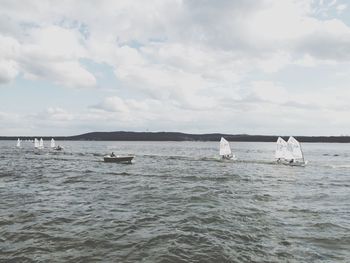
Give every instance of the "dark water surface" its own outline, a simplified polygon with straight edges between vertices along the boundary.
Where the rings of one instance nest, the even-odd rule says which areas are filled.
[[[221,162],[216,159],[218,152],[218,143],[208,142],[64,142],[65,150],[61,153],[54,153],[47,149],[36,153],[29,142],[24,142],[21,149],[16,149],[14,141],[0,141],[0,262],[350,262],[350,144],[303,144],[306,157],[309,162],[308,167],[291,167],[273,164],[274,143],[231,143],[239,162]],[[102,163],[102,156],[112,151],[119,153],[135,153],[136,157],[133,165]]]

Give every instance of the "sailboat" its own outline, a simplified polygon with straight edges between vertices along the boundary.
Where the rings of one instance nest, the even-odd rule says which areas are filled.
[[[38,146],[39,149],[43,149],[44,147],[43,139],[41,137],[39,144],[39,148]]]
[[[279,137],[276,143],[277,144],[276,146],[275,157],[278,163],[295,166],[302,166],[306,165],[307,162],[305,162],[303,154],[300,143],[293,137],[289,137],[288,142],[287,142],[280,137]]]
[[[56,146],[55,141],[52,137],[51,141],[51,145],[50,145],[52,149],[56,151],[60,151],[63,150],[63,147],[59,146],[61,145]]]
[[[17,144],[16,146],[19,148],[21,147],[21,141],[18,137]]]
[[[231,160],[235,160],[236,158],[234,154],[232,152],[229,143],[225,138],[221,137],[220,144],[220,153],[221,159]]]
[[[51,142],[51,148],[55,148],[55,141],[52,137]]]
[[[275,159],[276,157],[277,162],[279,163],[283,161],[292,159],[293,157],[289,151],[288,150],[288,144],[283,138],[279,137],[278,138],[276,144]]]
[[[35,148],[39,148],[39,142],[36,137],[34,140],[34,146]]]
[[[288,144],[288,153],[289,151],[292,156],[292,158],[290,161],[290,165],[301,166],[303,166],[307,164],[307,161],[305,161],[303,152],[301,146],[301,145],[293,136],[289,137],[287,144]]]

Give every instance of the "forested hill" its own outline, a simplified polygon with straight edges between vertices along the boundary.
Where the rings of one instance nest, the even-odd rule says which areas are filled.
[[[57,140],[77,140],[100,141],[219,141],[221,137],[225,137],[229,141],[265,142],[275,142],[279,136],[255,135],[247,135],[245,134],[235,135],[215,133],[209,134],[191,134],[175,132],[131,132],[118,131],[114,132],[94,132],[73,136],[0,136],[0,140],[17,140],[17,138],[26,139],[42,138],[47,141],[53,137]],[[329,142],[350,143],[350,136],[296,136],[295,138],[301,142]],[[288,136],[281,136],[287,141]]]

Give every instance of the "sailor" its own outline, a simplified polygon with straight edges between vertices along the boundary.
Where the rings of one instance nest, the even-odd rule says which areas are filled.
[[[115,157],[115,155],[113,151],[110,156],[113,157]]]
[[[223,155],[223,159],[227,159],[226,160],[230,159],[230,155]]]
[[[290,164],[293,163],[294,163],[294,159],[291,159],[289,162]]]

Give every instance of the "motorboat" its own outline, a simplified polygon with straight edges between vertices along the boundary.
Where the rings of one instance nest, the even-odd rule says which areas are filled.
[[[126,163],[131,164],[132,160],[135,156],[133,155],[118,155],[110,154],[112,155],[108,155],[104,156],[104,162],[119,163]]]

